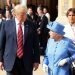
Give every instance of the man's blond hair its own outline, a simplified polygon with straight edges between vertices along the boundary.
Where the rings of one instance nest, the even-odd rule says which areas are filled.
[[[27,7],[24,6],[20,4],[19,4],[15,6],[14,9],[14,13],[16,14],[20,13],[24,11],[27,12]]]

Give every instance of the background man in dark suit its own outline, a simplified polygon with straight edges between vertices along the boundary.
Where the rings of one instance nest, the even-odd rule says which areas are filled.
[[[34,23],[35,27],[37,23],[37,19],[38,17],[35,12],[33,6],[28,6],[27,13],[27,18]]]
[[[14,9],[15,19],[9,20],[3,23],[1,30],[0,39],[0,67],[1,71],[3,68],[7,71],[7,75],[32,75],[33,68],[35,70],[37,70],[38,67],[40,62],[40,56],[39,51],[38,38],[37,33],[33,24],[31,21],[27,20],[26,15],[26,11],[27,11],[25,7],[21,5],[16,5]]]
[[[47,17],[43,14],[43,10],[42,6],[39,5],[37,8],[37,12],[38,16],[37,21],[37,30],[40,42],[40,49],[41,55],[44,55],[45,53],[47,43],[48,35],[48,29],[46,27],[48,23],[48,21]]]

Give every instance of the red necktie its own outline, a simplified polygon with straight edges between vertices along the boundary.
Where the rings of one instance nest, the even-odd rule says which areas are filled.
[[[18,48],[17,52],[17,56],[18,58],[22,58],[23,54],[23,33],[21,25],[21,23],[18,28],[18,29],[17,42]]]

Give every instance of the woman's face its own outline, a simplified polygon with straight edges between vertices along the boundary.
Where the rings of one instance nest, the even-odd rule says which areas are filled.
[[[70,24],[71,24],[75,23],[75,15],[71,10],[68,15],[68,19]]]
[[[63,37],[61,35],[56,33],[56,32],[51,31],[49,32],[50,38],[57,40],[58,40]]]
[[[50,38],[56,39],[55,38],[57,37],[57,33],[56,33],[52,31],[49,32]]]

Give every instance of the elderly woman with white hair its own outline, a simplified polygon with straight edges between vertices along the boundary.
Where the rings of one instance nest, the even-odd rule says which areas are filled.
[[[74,61],[75,57],[75,47],[72,41],[69,39],[65,37],[64,36],[65,32],[63,31],[64,27],[64,26],[59,23],[55,21],[50,23],[47,25],[48,30],[49,28],[50,30],[49,35],[50,33],[50,38],[48,39],[46,51],[45,57],[43,63],[43,69],[45,72],[48,67],[48,75],[70,75],[69,72],[71,62]]]

